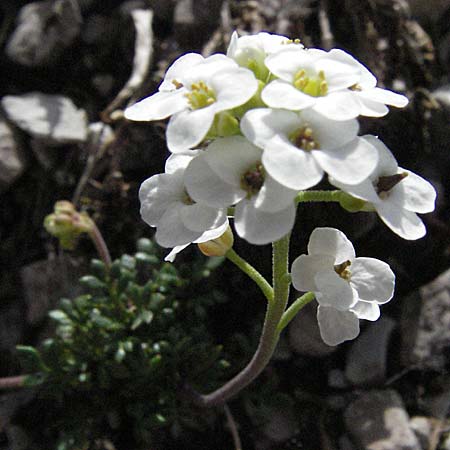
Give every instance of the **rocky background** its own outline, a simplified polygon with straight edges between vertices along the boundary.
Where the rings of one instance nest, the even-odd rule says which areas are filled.
[[[259,389],[276,376],[279,389],[296,398],[293,407],[272,406],[262,421],[254,419],[251,408],[237,401],[230,403],[244,449],[369,450],[449,450],[450,364],[450,74],[450,2],[446,0],[204,0],[49,0],[45,1],[3,0],[0,5],[0,268],[0,377],[21,373],[14,349],[19,343],[36,345],[51,333],[46,316],[62,295],[71,297],[78,293],[77,278],[85,272],[88,259],[95,255],[89,242],[83,239],[75,252],[63,253],[42,227],[43,220],[57,200],[68,199],[95,218],[115,258],[134,249],[136,239],[153,233],[140,219],[137,191],[142,180],[162,170],[167,153],[164,141],[164,122],[137,124],[124,121],[122,113],[124,106],[155,91],[167,66],[178,56],[192,50],[206,55],[225,50],[233,29],[251,34],[263,30],[301,39],[305,46],[346,49],[371,69],[382,86],[407,94],[411,102],[405,110],[394,110],[382,120],[361,120],[362,131],[378,135],[392,149],[400,164],[428,178],[438,191],[437,211],[423,217],[429,232],[424,239],[407,243],[389,231],[376,217],[366,213],[348,214],[333,205],[300,206],[294,236],[293,256],[303,252],[311,230],[318,226],[334,226],[344,231],[354,243],[358,254],[386,260],[397,274],[396,299],[384,307],[381,320],[365,325],[359,339],[335,348],[325,346],[319,338],[313,307],[302,312],[291,325],[274,360],[259,382]],[[216,332],[220,343],[233,333],[249,334],[248,323],[262,321],[262,303],[251,289],[243,295],[237,287],[248,286],[232,267],[219,268],[230,297],[242,296],[228,304],[226,323]],[[0,394],[0,449],[33,449],[26,432],[13,418],[33,394],[25,390]],[[196,443],[173,444],[169,437],[165,449],[238,449],[223,419],[214,430],[203,431]],[[269,272],[270,250],[237,243],[237,249],[265,273]],[[115,449],[113,441],[97,443],[92,448]]]

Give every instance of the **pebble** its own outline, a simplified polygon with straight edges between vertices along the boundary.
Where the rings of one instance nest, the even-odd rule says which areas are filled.
[[[345,423],[346,427],[357,447],[363,450],[422,450],[419,442],[409,424],[409,416],[404,408],[402,400],[396,391],[391,390],[368,391],[361,395],[349,405],[344,414]]]
[[[37,92],[32,92],[17,96],[6,96],[2,98],[1,103],[9,119],[20,128],[32,136],[44,140],[47,144],[58,145],[69,143],[82,143],[86,141],[87,137],[87,120],[85,111],[76,107],[70,98],[58,95],[50,95]]]

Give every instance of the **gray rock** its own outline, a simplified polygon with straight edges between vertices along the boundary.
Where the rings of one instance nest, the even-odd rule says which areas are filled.
[[[273,408],[270,414],[270,420],[264,427],[263,434],[273,442],[282,442],[291,438],[297,432],[297,426],[294,413],[291,408],[285,408],[281,409]]]
[[[78,279],[82,272],[79,264],[74,260],[64,255],[52,260],[44,260],[35,262],[21,269],[21,277],[24,288],[24,295],[27,308],[26,315],[26,320],[28,324],[35,325],[42,321],[47,315],[47,313],[50,309],[55,307],[59,299],[64,296],[72,298],[81,293],[81,288],[77,283]]]
[[[427,285],[421,288],[404,300],[401,321],[402,347],[401,355],[402,361],[405,366],[413,365],[423,369],[444,370],[449,361],[446,352],[450,347],[450,269]]]
[[[409,422],[409,417],[404,408],[403,403],[399,395],[395,391],[389,390],[384,391],[372,391],[364,393],[349,405],[344,414],[345,424],[347,429],[356,445],[362,450],[421,450],[421,447],[416,436],[410,427]]]
[[[322,340],[319,329],[316,316],[317,312],[317,307],[316,302],[312,302],[302,309],[291,322],[288,327],[288,332],[289,344],[293,352],[306,356],[319,357],[324,357],[329,355],[336,351],[339,348],[326,345]]]
[[[431,418],[420,416],[416,416],[411,418],[410,422],[410,426],[413,431],[417,437],[423,449],[428,449],[432,433],[433,433],[433,423]]]
[[[64,49],[70,45],[79,33],[82,19],[77,1],[67,0],[57,0],[55,1],[44,1],[31,3],[22,7],[19,14],[17,26],[6,45],[6,54],[14,61],[20,64],[31,67],[41,66],[55,61]]]
[[[15,135],[13,129],[0,117],[0,191],[5,189],[11,185],[24,171],[26,164],[26,159],[22,148]]]
[[[87,121],[85,111],[77,108],[69,98],[57,95],[49,95],[37,92],[32,92],[18,96],[6,96],[2,98],[2,105],[9,119],[20,128],[34,137],[44,140],[48,144],[58,145],[68,143],[81,143],[86,141],[87,137]]]
[[[370,323],[358,339],[353,342],[350,349],[346,356],[346,362],[345,373],[346,377],[352,384],[357,386],[372,385],[385,381],[388,344],[392,332],[395,327],[395,321],[386,316],[375,322]]]

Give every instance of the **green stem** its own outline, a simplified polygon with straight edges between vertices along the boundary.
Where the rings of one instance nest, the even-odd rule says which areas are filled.
[[[226,257],[231,261],[253,280],[259,287],[268,301],[272,302],[274,298],[274,293],[273,289],[267,281],[257,270],[241,257],[232,249],[231,249],[226,253]]]
[[[278,329],[278,325],[285,310],[288,301],[290,282],[290,278],[288,274],[288,263],[289,241],[290,235],[288,235],[273,244],[273,274],[274,300],[268,303],[264,324],[258,347],[251,360],[246,367],[233,378],[220,388],[209,394],[203,395],[193,392],[191,394],[195,403],[200,406],[205,407],[210,407],[223,404],[229,399],[238,393],[250,383],[262,372],[269,362],[273,354],[279,339],[280,333]]]
[[[279,332],[281,332],[290,322],[300,310],[313,300],[315,296],[313,292],[308,292],[303,295],[294,301],[290,306],[284,313],[278,325]]]
[[[300,191],[297,195],[295,199],[296,203],[305,202],[340,202],[342,191],[338,190],[320,191],[308,190],[310,191]]]
[[[24,384],[26,377],[25,375],[18,375],[20,376],[16,376],[0,378],[0,390],[14,389],[24,387]]]

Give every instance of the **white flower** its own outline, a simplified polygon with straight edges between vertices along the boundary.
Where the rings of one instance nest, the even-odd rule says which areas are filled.
[[[352,64],[342,61],[330,52],[314,49],[308,49],[293,48],[266,57],[265,63],[269,70],[279,78],[271,82],[263,89],[261,96],[264,103],[273,108],[280,108],[297,111],[311,108],[329,118],[335,120],[347,120],[357,117],[360,112],[360,104],[358,100],[348,88],[360,81],[360,70]]]
[[[388,148],[378,138],[368,135],[363,138],[372,144],[377,150],[379,154],[379,161],[377,167],[367,180],[355,185],[346,184],[330,178],[332,184],[355,197],[369,202],[376,211],[383,222],[397,234],[405,239],[414,240],[423,237],[426,233],[425,226],[416,213],[428,213],[434,210],[436,195],[435,189],[429,182],[411,171],[401,168]]]
[[[187,193],[184,182],[184,173],[189,162],[193,159],[193,155],[173,155],[166,161],[166,173],[153,176],[142,183],[139,193],[141,205],[141,215],[144,221],[157,229],[155,236],[156,242],[163,247],[187,246],[189,244],[205,238],[205,232],[220,228],[228,223],[225,209],[214,208],[194,202]],[[208,233],[207,240],[212,238]]]
[[[276,110],[265,108],[249,110],[241,120],[241,129],[244,135],[254,144],[264,149],[262,160],[265,169],[278,182],[291,189],[306,189],[318,183],[322,178],[324,171],[340,181],[353,184],[362,182],[375,168],[378,158],[377,152],[370,143],[357,137],[359,126],[357,119],[337,122],[329,119],[311,109],[304,110],[300,113],[286,110]]]
[[[142,100],[125,110],[125,117],[130,120],[141,121],[159,120],[171,116],[167,129],[167,143],[169,150],[175,153],[184,151],[196,146],[204,139],[213,123],[216,114],[239,106],[248,101],[256,92],[258,83],[253,73],[247,69],[239,67],[236,62],[224,55],[213,55],[207,58],[195,53],[189,53],[176,60],[168,70],[158,92]]]
[[[381,117],[387,114],[389,110],[385,105],[390,105],[396,107],[405,107],[408,103],[407,97],[393,92],[389,90],[376,87],[377,83],[376,77],[362,64],[349,54],[339,49],[334,49],[329,52],[337,60],[352,65],[360,70],[360,79],[350,88],[360,104],[360,115],[374,117]]]
[[[269,71],[264,63],[265,60],[268,55],[296,46],[300,48],[304,48],[301,44],[292,41],[285,36],[263,32],[253,35],[247,35],[239,37],[236,31],[232,34],[229,46],[227,50],[227,56],[233,59],[242,67],[248,68],[254,72],[256,77],[261,80],[266,81],[269,74]]]
[[[187,190],[191,198],[213,208],[222,208],[236,204],[234,221],[236,231],[241,237],[254,244],[265,244],[278,240],[291,230],[294,223],[296,210],[294,200],[297,191],[289,189],[275,181],[270,175],[265,172],[261,163],[262,150],[249,142],[244,137],[238,136],[215,139],[208,147],[206,151],[191,161],[185,173],[185,181]]]
[[[380,314],[379,305],[388,302],[393,296],[395,281],[395,277],[388,264],[373,258],[356,258],[354,249],[352,244],[342,232],[333,228],[317,228],[312,232],[308,245],[308,254],[299,256],[293,263],[291,273],[293,286],[299,291],[313,291],[319,304],[317,317],[322,338],[327,345],[336,345],[346,340],[354,339],[359,333],[359,318],[374,321],[378,319]]]

